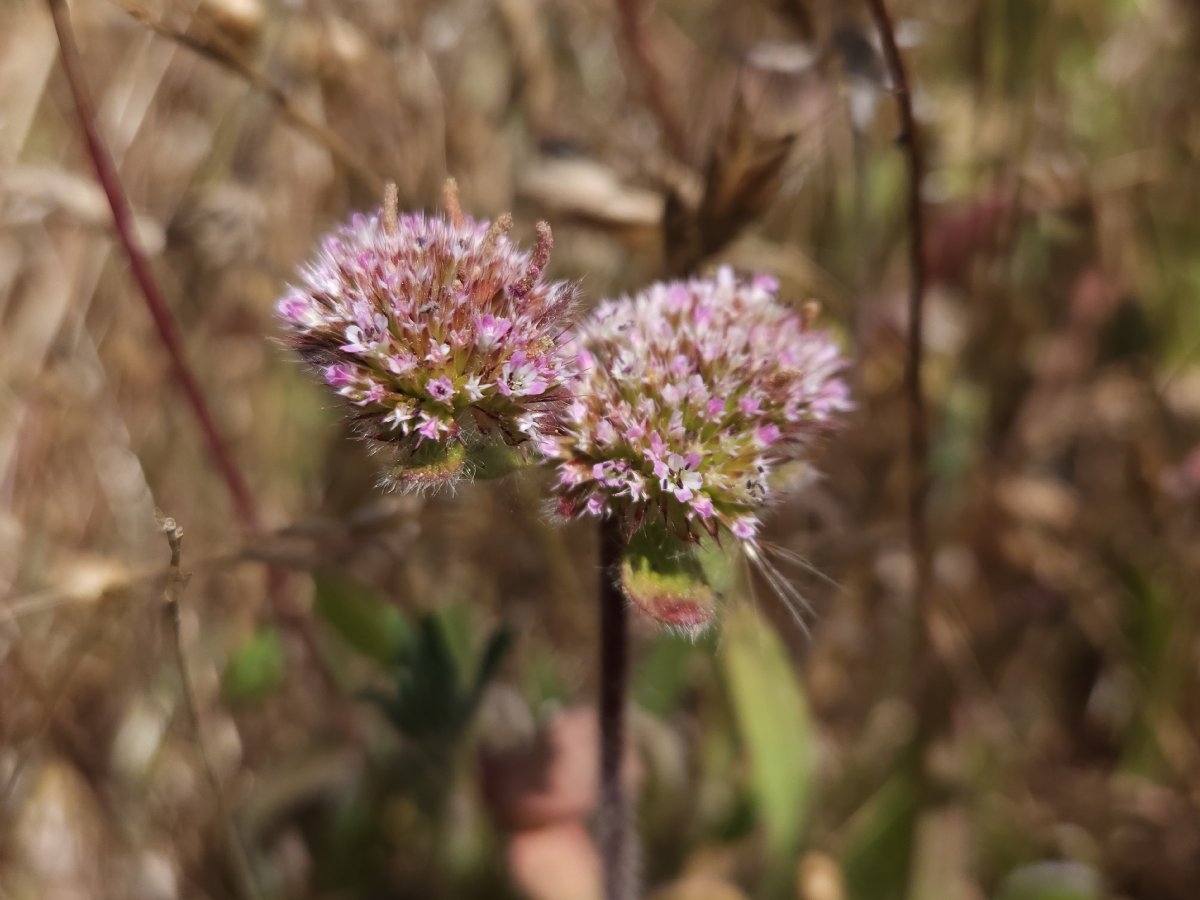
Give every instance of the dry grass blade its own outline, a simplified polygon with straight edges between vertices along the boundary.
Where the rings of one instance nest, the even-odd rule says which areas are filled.
[[[620,232],[651,232],[658,227],[662,217],[662,198],[657,192],[622,182],[612,169],[592,160],[580,158],[541,158],[522,175],[519,188],[521,195],[559,216],[575,218],[596,226]]]
[[[664,239],[667,268],[672,274],[681,275],[694,270],[703,260],[720,251],[763,211],[776,195],[782,178],[782,173],[795,139],[793,134],[765,136],[757,130],[751,109],[739,92],[728,124],[709,161],[703,194],[693,211],[686,198],[675,192],[669,195],[664,216]]]
[[[174,519],[156,512],[160,529],[167,538],[170,549],[170,561],[163,597],[163,610],[170,624],[173,649],[185,706],[205,774],[213,795],[219,817],[225,832],[232,864],[240,893],[251,900],[258,900],[264,896],[255,876],[249,855],[228,809],[203,733],[194,687],[188,670],[182,635],[180,602],[189,577],[182,572],[181,563],[183,530]]]
[[[111,0],[119,7],[138,22],[160,36],[175,42],[232,72],[271,100],[290,123],[328,149],[331,155],[352,175],[369,194],[376,196],[383,194],[384,180],[362,160],[338,134],[293,100],[285,89],[246,61],[239,46],[200,20],[193,21],[188,32],[156,17],[151,11],[131,0]]]
[[[101,188],[86,177],[56,167],[14,164],[0,171],[0,208],[9,224],[43,221],[54,213],[62,212],[91,230],[106,231],[111,227],[111,215],[107,201]],[[141,245],[151,257],[161,252],[166,240],[163,227],[147,214],[134,214],[134,228]]]

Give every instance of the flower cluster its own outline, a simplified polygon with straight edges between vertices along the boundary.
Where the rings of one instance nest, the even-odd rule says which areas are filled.
[[[846,383],[839,377],[846,361],[828,335],[812,329],[809,318],[779,303],[776,280],[763,276],[740,282],[729,269],[721,269],[715,278],[655,284],[637,296],[603,304],[576,334],[578,381],[561,431],[542,441],[544,454],[557,461],[560,508],[569,515],[626,516],[635,529],[655,510],[668,531],[686,540],[726,530],[741,541],[752,541],[760,525],[758,511],[772,496],[771,476],[780,464],[803,458],[813,438],[829,427],[836,414],[851,408]]]
[[[466,451],[488,440],[510,447],[541,439],[553,429],[565,399],[571,361],[562,351],[565,323],[574,301],[575,285],[543,279],[552,244],[549,226],[539,222],[537,246],[531,254],[518,249],[506,236],[512,220],[506,215],[491,223],[464,216],[451,182],[445,216],[397,215],[393,187],[376,215],[358,215],[322,240],[317,254],[300,270],[300,281],[276,305],[291,334],[291,344],[356,411],[356,423],[366,437],[398,447],[401,465],[392,473],[401,485],[420,466],[404,466],[405,459],[446,460],[446,451],[454,451],[453,464],[444,465],[444,481],[457,475]]]

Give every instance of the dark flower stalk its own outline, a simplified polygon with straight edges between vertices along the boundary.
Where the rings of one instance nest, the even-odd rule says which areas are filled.
[[[600,748],[599,845],[604,875],[604,900],[633,900],[637,893],[638,870],[632,824],[632,813],[622,771],[627,730],[628,686],[630,677],[628,603],[621,587],[620,572],[625,551],[625,540],[616,521],[608,518],[599,525],[600,551],[599,614],[600,634],[600,700],[599,704]]]

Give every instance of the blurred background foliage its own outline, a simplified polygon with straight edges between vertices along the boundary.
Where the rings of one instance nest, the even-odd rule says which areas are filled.
[[[100,121],[138,214],[138,225],[201,379],[269,529],[243,534],[133,285],[79,138],[47,8],[35,0],[4,0],[0,51],[0,898],[595,898],[594,553],[590,529],[549,520],[542,472],[429,497],[380,495],[372,464],[327,397],[276,344],[271,302],[320,233],[396,179],[403,206],[433,208],[448,174],[478,215],[511,210],[526,239],[539,217],[556,229],[555,274],[582,278],[588,304],[668,272],[723,263],[778,275],[789,298],[817,298],[853,355],[858,413],[820,452],[822,472],[770,517],[771,559],[804,600],[787,604],[760,573],[748,574],[715,632],[693,643],[638,623],[631,778],[639,794],[644,882],[657,899],[1190,900],[1200,895],[1200,301],[1200,6],[1192,0],[897,0],[892,6],[924,137],[933,571],[926,622],[915,622],[905,515],[905,168],[890,87],[866,10],[843,0],[346,0],[75,0],[70,11]],[[183,643],[222,813],[186,713],[160,604],[167,556],[155,505],[184,525]],[[917,628],[926,629],[930,660],[913,659]]]

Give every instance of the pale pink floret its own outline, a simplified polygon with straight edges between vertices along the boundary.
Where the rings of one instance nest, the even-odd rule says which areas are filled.
[[[842,374],[846,361],[828,333],[811,329],[801,314],[777,300],[778,281],[766,275],[739,282],[729,269],[721,269],[715,278],[655,284],[636,296],[602,304],[576,332],[577,380],[561,434],[544,441],[544,452],[559,463],[559,508],[576,515],[629,515],[634,522],[661,511],[670,530],[687,535],[716,534],[721,528],[742,542],[755,540],[761,510],[772,498],[772,474],[782,463],[807,459],[813,440],[832,428],[837,415],[852,408]]]
[[[430,397],[435,401],[444,402],[451,400],[456,392],[452,380],[447,376],[443,375],[437,378],[430,379],[427,384],[427,391]]]

